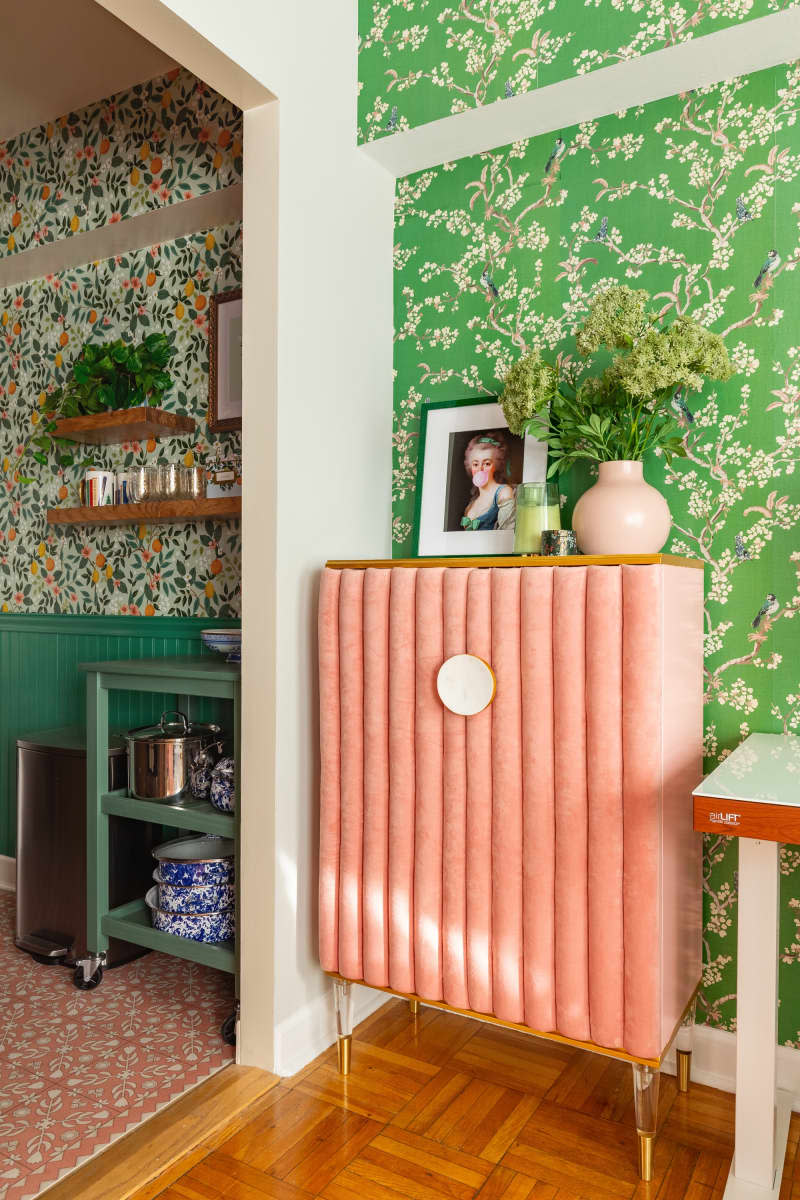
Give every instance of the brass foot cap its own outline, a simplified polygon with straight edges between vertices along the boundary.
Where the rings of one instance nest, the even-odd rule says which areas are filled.
[[[338,1067],[340,1074],[347,1076],[350,1073],[351,1057],[352,1035],[346,1035],[338,1038],[337,1046],[338,1054]]]
[[[408,1004],[409,1002],[409,1007],[410,1013],[413,1017],[417,1017],[419,1013],[420,1005],[419,1000],[414,998],[410,998]]]
[[[642,1133],[637,1131],[638,1143],[638,1154],[639,1176],[643,1182],[651,1182],[653,1175],[653,1152],[654,1134]]]
[[[691,1051],[677,1050],[676,1056],[678,1091],[681,1093],[687,1093],[689,1089],[691,1064]]]

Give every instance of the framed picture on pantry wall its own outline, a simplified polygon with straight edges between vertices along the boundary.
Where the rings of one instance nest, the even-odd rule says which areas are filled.
[[[547,467],[547,445],[530,437],[511,434],[498,401],[475,398],[424,404],[421,413],[414,530],[414,556],[501,555],[513,553],[517,487],[519,483],[544,480]]]
[[[242,426],[242,292],[240,288],[212,297],[209,319],[209,399],[208,426],[211,431],[241,430]]]

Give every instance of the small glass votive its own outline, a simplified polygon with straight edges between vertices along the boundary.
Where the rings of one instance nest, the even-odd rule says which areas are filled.
[[[180,467],[180,496],[185,499],[196,500],[205,497],[206,484],[205,469],[199,466]]]
[[[133,503],[151,502],[161,498],[161,484],[160,477],[161,467],[153,465],[143,465],[131,469],[129,473],[129,482],[130,498]]]
[[[168,500],[173,500],[182,498],[181,487],[182,482],[181,473],[183,469],[177,464],[161,464],[159,467],[161,483],[161,498]]]
[[[548,529],[541,532],[541,554],[545,556],[573,556],[579,554],[576,535],[573,530],[563,529]]]
[[[560,526],[560,510],[558,486],[555,482],[523,482],[516,488],[516,508],[514,553],[518,555],[537,555],[541,553],[542,534],[543,530],[557,530]]]

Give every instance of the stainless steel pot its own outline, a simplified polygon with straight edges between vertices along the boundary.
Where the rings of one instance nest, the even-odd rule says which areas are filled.
[[[127,749],[129,794],[140,799],[173,801],[188,793],[190,785],[190,768],[193,757],[211,743],[220,739],[221,727],[215,724],[190,723],[182,712],[168,710],[162,714],[158,725],[141,727],[129,731],[126,736]]]

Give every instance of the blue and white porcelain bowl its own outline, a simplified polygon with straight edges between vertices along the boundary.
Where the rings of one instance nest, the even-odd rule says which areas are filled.
[[[212,836],[189,835],[154,847],[152,853],[157,862],[163,883],[182,886],[232,883],[234,878],[234,843],[232,839]]]
[[[222,757],[214,768],[211,776],[210,797],[211,804],[221,812],[230,813],[235,810],[235,763],[233,757]]]
[[[203,913],[177,913],[167,912],[158,907],[158,887],[153,887],[148,890],[145,899],[151,913],[152,926],[157,930],[177,936],[203,942],[216,943],[232,940],[235,933],[235,917],[233,908],[225,910]]]
[[[153,878],[158,885],[158,908],[164,912],[175,913],[208,913],[233,908],[235,903],[235,890],[232,884],[214,884],[181,886],[164,883],[158,870],[153,872]]]
[[[219,653],[226,655],[226,661],[230,663],[239,663],[241,659],[241,629],[207,629],[201,631],[200,635],[203,642],[207,647]]]

